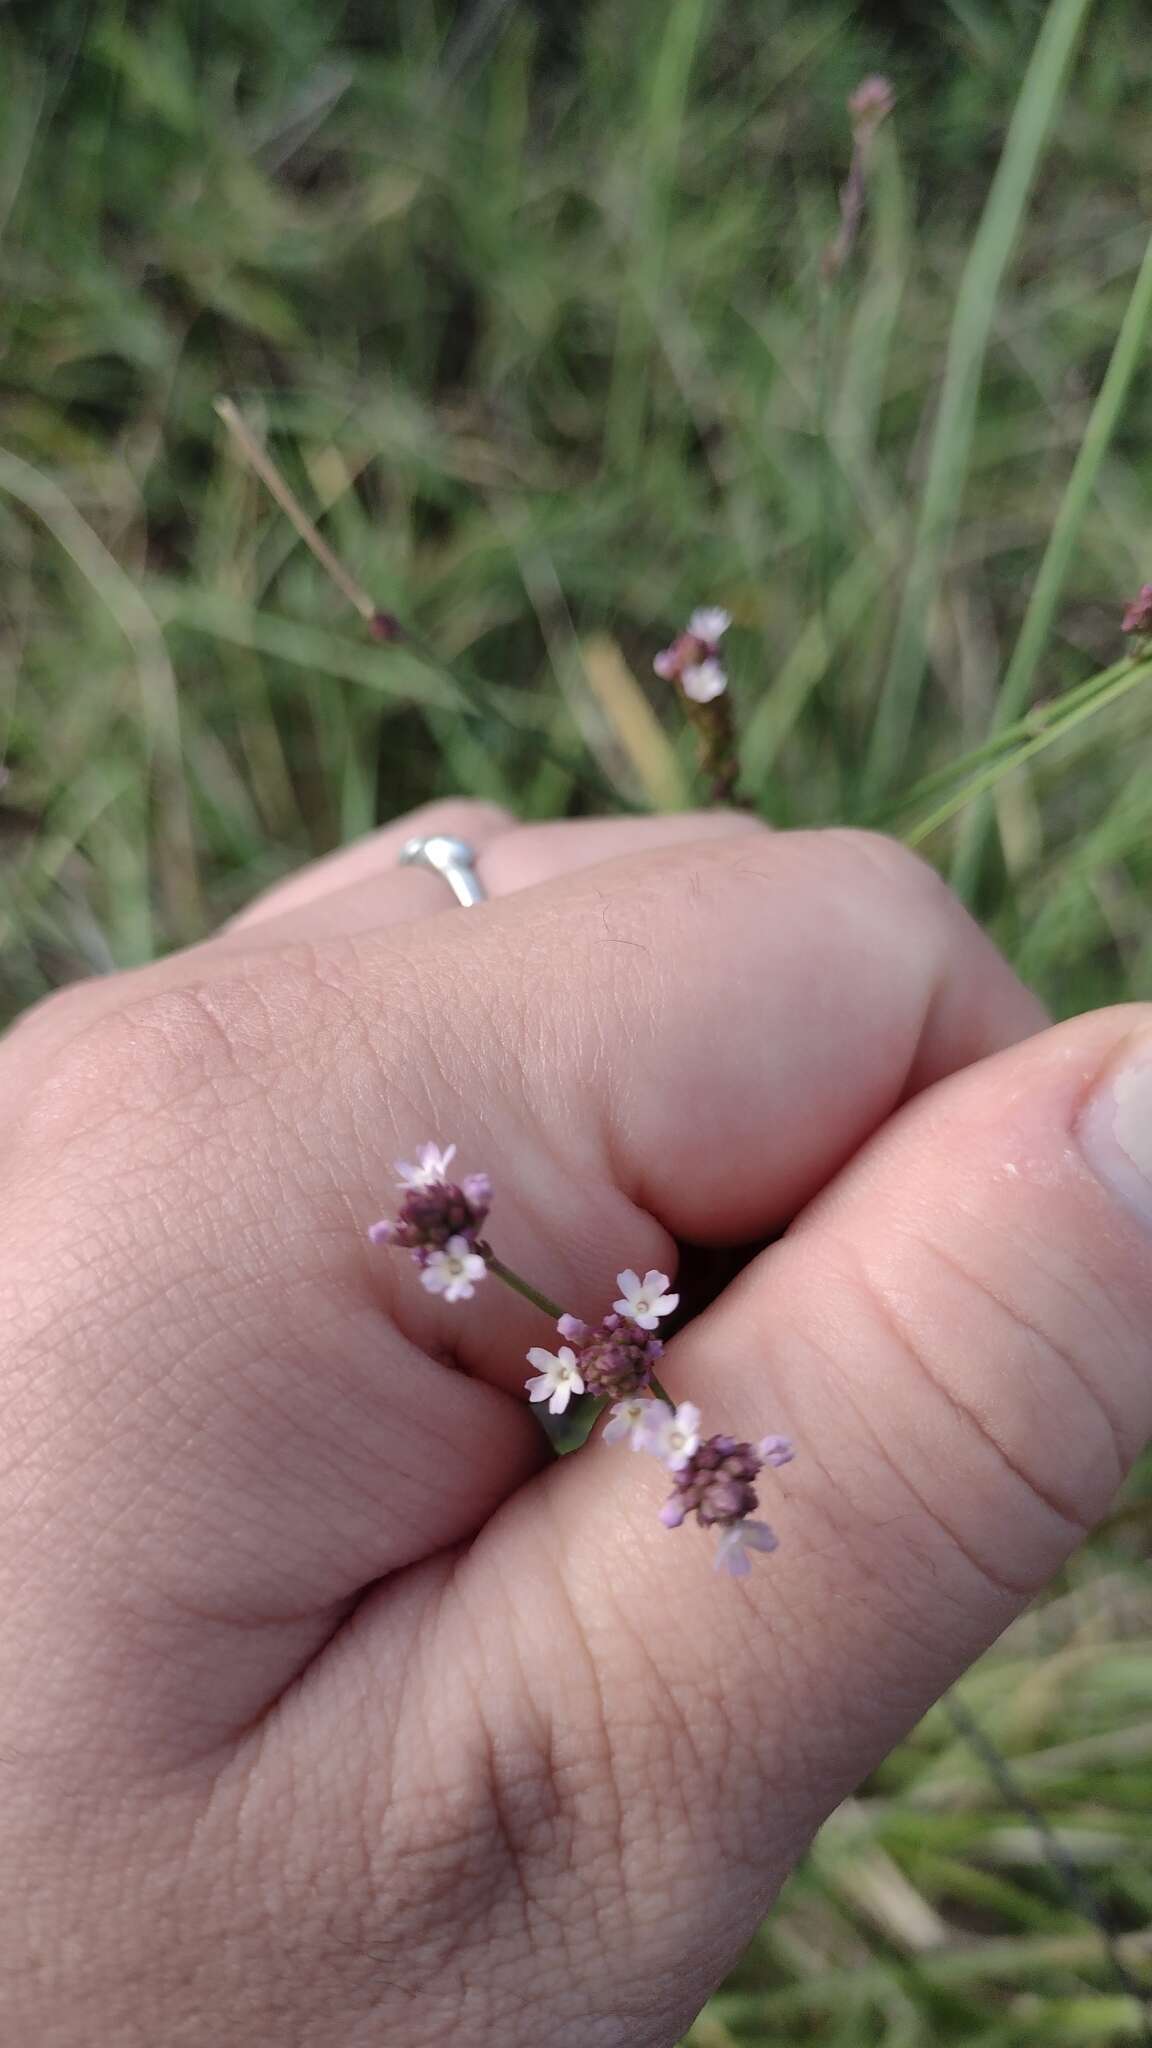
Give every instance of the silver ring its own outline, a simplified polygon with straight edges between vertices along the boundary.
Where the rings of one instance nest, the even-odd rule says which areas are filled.
[[[441,876],[448,884],[458,904],[464,907],[472,907],[488,901],[487,893],[477,874],[475,850],[464,841],[445,835],[431,835],[426,837],[414,837],[405,843],[399,854],[399,865],[427,866]]]

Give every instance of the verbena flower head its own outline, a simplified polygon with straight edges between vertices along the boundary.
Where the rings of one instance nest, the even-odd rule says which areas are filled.
[[[725,1435],[715,1435],[694,1445],[691,1455],[676,1466],[674,1491],[661,1510],[661,1519],[668,1528],[678,1528],[692,1512],[702,1525],[716,1527],[721,1535],[715,1565],[732,1576],[744,1577],[749,1569],[749,1550],[768,1552],[778,1547],[774,1531],[753,1516],[759,1502],[754,1482],[765,1465],[782,1465],[790,1460],[793,1450],[787,1439],[773,1436],[754,1446]],[[655,1433],[650,1420],[646,1428],[650,1437]]]
[[[485,1260],[473,1250],[470,1238],[462,1234],[451,1237],[444,1246],[420,1253],[421,1283],[430,1294],[441,1295],[448,1304],[471,1299],[475,1291],[475,1285],[487,1275]]]
[[[574,1398],[587,1394],[612,1405],[602,1436],[607,1444],[626,1443],[657,1458],[671,1475],[674,1489],[659,1514],[666,1528],[678,1528],[691,1515],[718,1532],[717,1568],[739,1578],[749,1571],[751,1553],[772,1551],[778,1541],[769,1526],[753,1516],[759,1503],[755,1483],[763,1468],[787,1465],[794,1453],[788,1438],[767,1435],[755,1445],[721,1434],[702,1439],[700,1410],[688,1400],[673,1408],[654,1377],[664,1351],[658,1325],[679,1307],[680,1299],[663,1271],[624,1269],[617,1276],[618,1298],[597,1326],[563,1312],[508,1269],[480,1234],[493,1198],[492,1180],[484,1171],[449,1179],[458,1148],[428,1142],[418,1149],[415,1162],[395,1162],[403,1198],[397,1215],[371,1225],[370,1241],[411,1252],[425,1292],[449,1304],[470,1301],[481,1281],[492,1271],[532,1302],[557,1316],[558,1349],[531,1348],[526,1355],[533,1374],[524,1382],[530,1401],[562,1416]],[[698,650],[727,630],[727,615],[714,608],[693,613],[686,636]]]
[[[396,1217],[379,1220],[367,1233],[372,1243],[409,1251],[421,1269],[421,1282],[428,1292],[442,1296],[449,1303],[470,1299],[488,1269],[478,1248],[478,1234],[486,1218],[492,1197],[492,1184],[487,1173],[471,1174],[459,1185],[447,1178],[457,1149],[454,1144],[444,1148],[430,1142],[420,1147],[415,1164],[404,1160],[395,1163],[404,1198]]]
[[[701,607],[693,612],[684,631],[654,658],[654,671],[663,679],[677,682],[689,698],[698,703],[707,703],[724,693],[727,686],[727,676],[719,656],[719,643],[731,624],[729,614],[720,607]]]
[[[654,1331],[662,1317],[672,1314],[679,1304],[679,1294],[668,1292],[670,1276],[651,1268],[641,1279],[633,1269],[626,1269],[617,1275],[617,1283],[622,1295],[613,1305],[616,1313],[646,1331]]]
[[[551,1353],[541,1347],[534,1347],[527,1352],[528,1362],[536,1368],[536,1373],[525,1382],[531,1403],[547,1402],[550,1414],[558,1415],[565,1411],[571,1398],[584,1392],[584,1383],[575,1353],[569,1346],[562,1345],[556,1354]]]

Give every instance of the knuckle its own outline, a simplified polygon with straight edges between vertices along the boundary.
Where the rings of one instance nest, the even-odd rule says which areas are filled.
[[[6,1046],[18,1045],[22,1047],[38,1038],[47,1041],[66,1037],[92,1019],[94,994],[105,984],[93,978],[64,985],[39,998],[20,1013],[5,1033]]]
[[[211,1078],[230,1059],[228,1033],[206,983],[193,984],[130,996],[118,1007],[96,1010],[78,1007],[68,1021],[75,1027],[54,1050],[25,1103],[20,1123],[27,1137],[39,1143],[46,1137],[77,1137],[110,1120],[166,1112]]]
[[[858,827],[833,827],[820,834],[820,838],[846,860],[857,880],[863,871],[893,893],[917,901],[937,910],[944,909],[950,915],[960,911],[959,900],[933,865],[901,842],[884,834]]]
[[[1100,1518],[1123,1476],[1124,1458],[1113,1416],[1085,1368],[1087,1333],[1075,1327],[1088,1306],[1073,1311],[1045,1274],[1042,1286],[1027,1247],[1014,1243],[1010,1260],[990,1250],[968,1252],[921,1237],[902,1260],[898,1275],[858,1272],[866,1296],[865,1325],[876,1331],[897,1395],[894,1413],[906,1419],[898,1436],[902,1474],[971,1561],[1003,1590],[1031,1594]],[[918,1468],[926,1444],[934,1454],[925,1472]]]

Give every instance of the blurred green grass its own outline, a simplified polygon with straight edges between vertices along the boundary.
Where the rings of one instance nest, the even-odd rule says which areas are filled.
[[[325,0],[100,0],[10,11],[0,20],[3,446],[0,450],[0,753],[0,1007],[7,1016],[57,982],[187,942],[282,871],[426,797],[465,788],[533,816],[691,798],[692,760],[650,673],[651,657],[696,601],[728,605],[748,787],[778,825],[932,817],[907,797],[930,779],[949,802],[958,761],[1016,718],[1036,746],[1044,710],[1123,657],[1122,604],[1152,572],[1152,393],[1139,284],[1152,216],[1147,17],[1139,0],[934,0],[889,11],[832,0],[641,0],[598,4],[351,7]],[[693,2046],[1138,2041],[1136,2006],[1050,1854],[940,1709],[829,1829],[731,1984],[693,2030]],[[1152,1529],[1148,1472],[1064,1585],[973,1674],[963,1692],[1090,1887],[1134,1977],[1152,1978],[1152,1605],[1141,1573]],[[925,842],[1058,1014],[1148,992],[1152,970],[1152,693],[1138,681],[937,825]],[[483,717],[437,666],[371,644],[226,442],[212,407],[219,390],[235,394],[359,578],[445,655],[484,677]],[[875,69],[895,80],[898,109],[879,139],[863,240],[835,287],[821,278],[850,147],[845,95]],[[672,737],[617,709],[630,671]],[[1104,382],[1127,314],[1128,354]]]

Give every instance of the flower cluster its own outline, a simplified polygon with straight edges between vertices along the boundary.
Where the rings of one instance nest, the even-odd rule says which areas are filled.
[[[537,1372],[526,1384],[532,1402],[547,1401],[551,1414],[562,1414],[573,1396],[585,1393],[615,1399],[618,1404],[646,1393],[664,1349],[662,1340],[654,1335],[661,1317],[675,1312],[680,1296],[668,1292],[668,1276],[652,1269],[641,1278],[629,1268],[616,1277],[622,1296],[596,1328],[570,1315],[559,1316],[556,1329],[564,1342],[555,1354],[534,1346],[526,1356]]]
[[[404,1198],[397,1217],[371,1226],[370,1241],[409,1251],[420,1268],[422,1286],[448,1303],[471,1299],[477,1282],[490,1270],[555,1318],[560,1345],[554,1352],[535,1345],[526,1354],[533,1371],[525,1384],[531,1403],[546,1404],[551,1416],[563,1415],[574,1398],[585,1395],[613,1404],[602,1438],[654,1456],[672,1476],[673,1489],[660,1518],[669,1529],[679,1528],[689,1515],[718,1532],[717,1568],[739,1578],[750,1570],[749,1552],[775,1550],[778,1539],[768,1525],[754,1517],[759,1501],[755,1483],[763,1469],[788,1464],[793,1454],[789,1440],[773,1435],[754,1445],[726,1435],[700,1436],[701,1411],[689,1401],[672,1406],[655,1375],[665,1347],[658,1326],[680,1306],[667,1275],[652,1268],[642,1276],[628,1268],[617,1275],[618,1298],[597,1326],[562,1312],[500,1262],[479,1234],[492,1202],[492,1184],[484,1173],[449,1179],[456,1147],[422,1146],[415,1164],[396,1162]]]
[[[404,1199],[397,1218],[374,1223],[367,1234],[372,1242],[410,1251],[421,1272],[421,1282],[428,1292],[443,1296],[448,1303],[470,1299],[487,1271],[486,1259],[478,1248],[480,1230],[491,1206],[492,1188],[487,1174],[468,1175],[458,1184],[447,1178],[457,1147],[442,1150],[431,1142],[420,1149],[416,1163],[395,1162]]]
[[[656,655],[653,664],[656,674],[663,679],[677,682],[688,698],[699,704],[711,703],[727,689],[727,675],[719,656],[719,644],[731,623],[729,614],[720,607],[700,608],[693,612],[684,631],[666,648]]]

